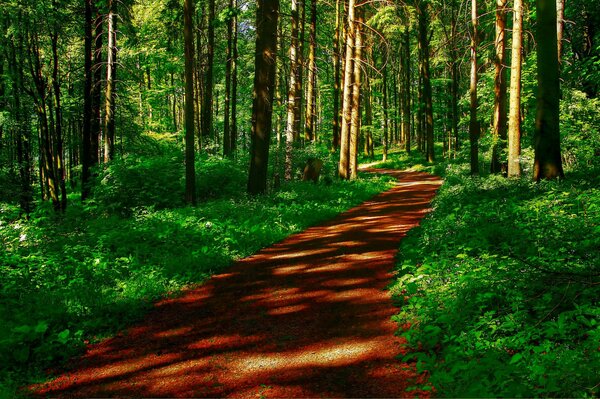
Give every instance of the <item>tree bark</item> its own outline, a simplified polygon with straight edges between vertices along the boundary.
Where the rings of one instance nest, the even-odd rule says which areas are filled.
[[[491,173],[499,173],[502,171],[506,172],[507,165],[501,161],[500,156],[504,149],[507,136],[506,92],[506,76],[504,64],[505,64],[506,46],[506,7],[509,0],[497,0],[495,27],[496,32],[495,47],[496,52],[494,61],[495,67],[494,94],[494,109],[493,120]]]
[[[471,62],[470,85],[470,117],[469,126],[470,148],[470,159],[471,175],[479,175],[478,144],[480,129],[477,117],[478,100],[477,95],[478,69],[477,57],[478,31],[478,19],[477,0],[471,0],[471,23],[472,27],[471,36]]]
[[[426,146],[426,155],[428,163],[435,161],[434,148],[434,127],[433,114],[432,91],[430,74],[429,55],[429,18],[426,1],[419,1],[419,16],[418,20],[419,30],[419,40],[421,51],[421,65],[423,113],[423,120],[425,129],[421,131],[424,135],[423,139]]]
[[[388,154],[389,138],[389,123],[388,118],[389,120],[388,109],[388,93],[387,88],[388,82],[387,75],[387,69],[384,65],[383,72],[383,113],[384,121],[383,119],[384,124],[383,145],[383,156],[382,160],[385,162],[387,159]]]
[[[195,174],[195,153],[194,148],[195,136],[194,132],[195,120],[194,113],[195,109],[194,98],[194,37],[193,32],[194,0],[184,0],[184,41],[185,63],[185,142],[186,180],[185,199],[186,203],[193,205],[196,203]]]
[[[306,100],[307,98],[305,117],[305,139],[309,141],[315,141],[316,103],[316,82],[317,78],[316,69],[316,48],[317,44],[316,29],[317,12],[316,5],[316,0],[310,0],[311,4],[310,11],[311,11],[310,20],[309,43],[308,70],[307,93]]]
[[[338,174],[341,179],[350,179],[350,127],[352,112],[352,79],[354,70],[353,63],[355,32],[355,0],[348,0],[348,6],[347,21],[345,50],[344,71],[342,98],[342,120],[340,134],[340,159],[338,167]]]
[[[108,0],[108,14],[107,18],[108,30],[107,64],[106,69],[106,85],[105,98],[106,96],[104,123],[104,162],[108,162],[114,159],[115,142],[115,117],[116,71],[117,67],[116,59],[117,55],[116,34],[116,24],[117,24],[115,12],[116,5],[113,0]]]
[[[513,11],[513,23],[512,44],[511,67],[509,108],[508,129],[508,144],[509,148],[508,161],[508,177],[519,177],[521,174],[520,160],[521,142],[521,81],[522,59],[522,45],[523,33],[522,29],[523,19],[523,7],[522,0],[514,0]]]
[[[102,92],[101,88],[102,84],[102,73],[103,59],[102,55],[103,43],[103,16],[98,9],[94,6],[94,11],[96,15],[94,22],[94,39],[95,43],[93,72],[92,97],[92,125],[91,129],[92,133],[91,150],[91,161],[92,165],[97,165],[100,160],[100,140],[102,132],[101,115]]]
[[[299,64],[298,63],[299,41],[298,37],[299,33],[299,9],[298,0],[291,0],[291,39],[289,56],[290,62],[290,72],[287,109],[286,137],[285,160],[285,167],[284,176],[287,181],[292,180],[293,145],[294,141],[297,136],[296,130],[297,126],[296,122],[298,94],[298,83],[297,85]]]
[[[564,22],[565,4],[565,0],[556,0],[557,10],[557,50],[559,65],[561,62],[563,50],[563,40]]]
[[[538,56],[537,60],[538,76],[538,86],[537,109],[534,142],[535,157],[534,164],[534,178],[537,182],[541,179],[563,178],[564,174],[562,164],[560,144],[559,107],[560,94],[558,53],[557,46],[557,23],[556,0],[536,0],[538,21],[537,30]]]
[[[91,167],[93,166],[92,153],[92,143],[93,139],[92,128],[92,92],[93,80],[92,61],[93,57],[92,48],[93,33],[92,26],[92,16],[93,0],[85,0],[84,30],[84,82],[83,105],[82,153],[82,157],[81,162],[82,166],[81,185],[81,198],[83,202],[89,197],[90,193]]]
[[[341,40],[340,35],[341,31],[340,26],[340,6],[341,8],[340,0],[336,0],[335,3],[336,10],[335,23],[335,28],[333,44],[333,63],[334,75],[333,98],[333,124],[332,147],[332,151],[337,151],[339,147],[340,135],[340,118],[341,120],[339,101],[340,103],[340,85],[341,81],[340,66],[340,42]]]
[[[208,0],[207,25],[207,34],[206,69],[204,83],[203,101],[202,108],[202,118],[201,122],[202,130],[201,134],[204,140],[213,137],[213,106],[214,72],[214,57],[215,35],[215,0]]]
[[[256,35],[254,93],[252,120],[250,166],[248,185],[248,192],[254,195],[266,192],[267,182],[268,160],[273,108],[273,92],[275,79],[277,40],[277,26],[279,10],[279,0],[258,0],[256,15]]]
[[[229,0],[228,11],[229,12],[227,24],[227,42],[226,59],[225,82],[224,121],[223,148],[223,153],[224,157],[230,157],[232,148],[230,126],[231,87],[232,85],[231,77],[233,58],[233,27],[234,21],[233,17],[234,7],[233,0]]]
[[[405,149],[408,154],[411,150],[411,79],[410,56],[410,34],[408,26],[406,24],[403,36],[403,44],[404,54],[402,62],[404,62],[404,68],[403,85],[404,87],[403,94],[402,125],[403,135],[405,142]]]
[[[349,172],[351,181],[358,177],[358,141],[360,130],[360,98],[361,84],[362,50],[363,43],[362,38],[362,27],[364,23],[364,10],[358,7],[356,13],[354,55],[352,99],[351,120],[349,142]]]

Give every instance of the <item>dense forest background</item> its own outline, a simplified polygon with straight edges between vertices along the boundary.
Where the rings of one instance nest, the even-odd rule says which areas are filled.
[[[434,215],[403,246],[397,294],[406,300],[405,321],[419,318],[429,329],[410,328],[406,334],[420,367],[431,372],[433,386],[451,396],[598,395],[598,318],[600,107],[600,2],[590,0],[404,1],[324,1],[160,0],[136,1],[4,0],[0,4],[0,198],[1,274],[0,392],[11,396],[19,385],[40,377],[40,370],[77,352],[83,344],[128,325],[153,299],[205,278],[234,260],[362,201],[391,184],[385,177],[358,176],[358,164],[382,160],[387,167],[421,167],[446,177]],[[433,273],[427,286],[419,276]],[[320,184],[304,182],[320,174]],[[454,306],[463,312],[440,312]],[[517,303],[532,304],[525,311]]]

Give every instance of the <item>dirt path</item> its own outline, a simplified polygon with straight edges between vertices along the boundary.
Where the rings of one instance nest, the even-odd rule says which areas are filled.
[[[61,397],[233,397],[258,398],[307,397],[395,397],[408,395],[404,391],[409,380],[418,377],[394,358],[400,353],[400,339],[394,336],[396,325],[389,319],[396,311],[385,288],[389,284],[399,241],[428,211],[429,203],[440,183],[438,178],[422,173],[383,171],[398,178],[400,182],[396,187],[342,214],[328,223],[308,229],[235,264],[224,274],[218,275],[201,287],[187,291],[181,297],[160,302],[141,324],[117,336],[90,347],[87,353],[73,364],[73,370],[46,384],[34,387],[37,394]]]

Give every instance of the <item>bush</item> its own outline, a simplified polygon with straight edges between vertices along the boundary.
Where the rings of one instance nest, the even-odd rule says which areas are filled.
[[[599,394],[600,352],[597,347],[600,340],[600,250],[600,185],[599,170],[583,169],[569,176],[567,181],[532,183],[526,180],[508,180],[498,176],[471,178],[461,173],[462,168],[449,168],[446,181],[434,203],[435,211],[402,242],[398,266],[399,278],[392,288],[403,308],[396,318],[405,328],[400,332],[411,351],[403,360],[415,361],[419,369],[431,372],[430,382],[443,397],[527,397],[542,396],[565,397],[595,397]]]

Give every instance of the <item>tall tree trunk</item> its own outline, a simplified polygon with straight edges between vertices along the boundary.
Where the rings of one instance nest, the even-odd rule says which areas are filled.
[[[203,101],[202,108],[202,120],[201,122],[202,130],[201,134],[204,140],[213,137],[213,112],[214,66],[215,27],[215,0],[208,0],[207,25],[207,34],[206,69],[204,83]]]
[[[508,177],[519,177],[521,174],[520,160],[521,142],[521,81],[522,59],[522,45],[523,33],[522,29],[523,19],[523,7],[522,0],[514,0],[513,13],[512,47],[511,64],[510,87],[508,129],[508,144],[509,148],[508,161]]]
[[[196,203],[195,174],[195,168],[194,129],[195,121],[194,112],[195,108],[194,99],[194,49],[193,32],[194,0],[184,0],[184,39],[185,61],[185,144],[186,178],[185,201],[192,205]]]
[[[82,151],[82,157],[81,162],[82,166],[81,185],[81,198],[83,202],[89,197],[91,186],[91,168],[93,167],[92,146],[93,137],[92,130],[92,110],[93,64],[92,65],[93,56],[92,43],[93,39],[92,20],[93,0],[85,0],[84,30],[84,82],[83,105]]]
[[[233,27],[234,21],[233,17],[234,7],[233,0],[229,0],[229,15],[227,23],[227,43],[226,60],[225,83],[224,119],[223,150],[223,155],[229,158],[232,154],[231,150],[232,148],[230,126],[230,114],[231,92],[231,77],[233,58]]]
[[[402,62],[404,62],[404,71],[403,82],[404,89],[403,94],[402,125],[403,135],[405,142],[405,149],[407,153],[410,153],[411,147],[411,79],[410,56],[410,34],[408,26],[406,24],[403,36],[403,44],[404,54]]]
[[[298,141],[300,138],[300,133],[303,115],[303,102],[304,82],[303,84],[304,76],[304,53],[305,31],[306,12],[305,1],[307,0],[297,0],[300,14],[299,29],[299,37],[297,57],[297,61],[298,65],[297,69],[296,86],[296,99],[294,112],[295,112],[294,118],[295,122],[294,133],[294,141]]]
[[[316,47],[317,43],[316,30],[317,13],[316,4],[316,0],[310,0],[311,7],[310,8],[311,13],[310,18],[309,45],[308,68],[307,94],[306,98],[307,100],[305,114],[305,139],[309,141],[315,141],[316,97],[316,82],[317,78],[316,69]]]
[[[256,35],[255,62],[254,95],[252,115],[252,125],[250,167],[248,185],[248,192],[255,195],[266,192],[267,182],[268,160],[273,108],[273,95],[275,79],[277,40],[277,26],[279,10],[279,0],[258,0],[256,15]]]
[[[104,121],[104,162],[108,162],[114,159],[115,145],[115,102],[116,94],[117,46],[116,25],[117,27],[116,3],[112,0],[108,0],[108,15],[107,17],[108,37],[106,75],[106,88],[105,95],[106,99]]]
[[[500,160],[500,154],[504,151],[507,134],[506,94],[506,76],[504,64],[505,64],[506,46],[506,9],[508,0],[497,0],[495,27],[496,32],[495,47],[496,52],[494,62],[495,66],[494,103],[492,149],[491,173],[498,173],[504,170],[506,172],[506,164]]]
[[[352,87],[352,79],[354,71],[353,63],[354,58],[355,24],[355,0],[348,0],[347,22],[345,51],[343,87],[342,94],[342,118],[340,134],[340,159],[338,167],[338,174],[341,179],[350,179],[350,128],[352,112],[352,104],[353,98]]]
[[[335,19],[335,27],[333,45],[333,63],[334,75],[333,98],[333,124],[332,147],[332,151],[337,151],[339,147],[340,135],[340,108],[339,104],[340,100],[340,83],[341,85],[340,63],[341,53],[340,55],[341,28],[340,30],[341,21],[340,14],[341,0],[336,0],[335,3],[336,10]]]
[[[373,127],[373,116],[372,97],[372,93],[371,80],[368,71],[365,75],[364,88],[361,93],[364,100],[364,104],[365,124],[364,129],[360,130],[364,132],[364,155],[372,160],[374,159]]]
[[[383,71],[383,111],[384,121],[383,119],[384,124],[383,145],[383,156],[382,160],[385,162],[387,159],[388,154],[389,138],[389,123],[388,118],[389,120],[388,109],[388,92],[387,88],[388,82],[387,75],[388,75],[387,71],[387,67],[384,66]]]
[[[563,50],[563,40],[564,22],[565,4],[565,0],[556,0],[557,10],[557,50],[559,65],[561,62]]]
[[[291,5],[291,37],[289,57],[290,61],[290,71],[287,107],[286,139],[285,158],[285,169],[284,176],[287,181],[292,180],[293,146],[294,141],[297,136],[296,130],[297,126],[296,122],[298,94],[298,86],[297,82],[299,65],[298,60],[299,44],[298,34],[299,36],[299,7],[298,0],[292,0]]]
[[[471,0],[471,23],[472,27],[471,36],[471,62],[470,85],[470,117],[469,126],[470,148],[470,157],[471,175],[479,175],[478,144],[480,130],[477,115],[478,102],[477,95],[478,68],[477,61],[478,27],[478,19],[477,0]]]
[[[429,56],[429,18],[426,1],[419,1],[419,40],[421,51],[421,68],[423,103],[424,130],[422,130],[424,142],[426,145],[426,156],[428,162],[433,162],[435,157],[434,152],[434,127],[433,114],[432,91],[430,73]]]
[[[102,95],[101,91],[102,81],[102,72],[103,60],[102,56],[103,42],[103,16],[98,9],[94,7],[94,11],[96,14],[94,25],[95,29],[94,34],[95,46],[94,55],[92,97],[92,125],[91,129],[93,137],[91,143],[91,158],[92,165],[97,165],[100,160],[100,140],[102,132],[101,115],[101,105]]]
[[[538,56],[537,60],[538,76],[538,87],[537,110],[534,140],[535,159],[534,164],[534,178],[537,182],[541,179],[552,179],[564,177],[562,164],[560,144],[559,107],[560,94],[559,77],[559,68],[557,46],[557,23],[556,0],[536,0],[538,21],[537,30]]]
[[[362,56],[362,49],[363,45],[362,34],[362,27],[364,23],[364,10],[359,7],[356,11],[355,35],[354,50],[354,62],[352,98],[352,104],[350,130],[349,145],[349,167],[350,179],[356,179],[358,175],[358,142],[360,131],[360,103]]]
[[[58,189],[60,193],[60,211],[65,212],[67,205],[67,197],[65,181],[65,172],[63,142],[63,121],[61,99],[61,89],[59,77],[58,33],[58,27],[55,27],[54,32],[50,35],[51,37],[53,60],[53,76],[52,74],[55,105],[54,107],[55,113],[54,142],[56,147],[54,153],[54,164]],[[56,1],[53,1],[54,10],[57,11]]]
[[[232,2],[235,12],[232,23],[232,52],[231,75],[231,116],[230,139],[231,148],[232,154],[235,154],[237,147],[237,88],[238,84],[237,77],[238,44],[238,39],[237,0],[233,0]]]

